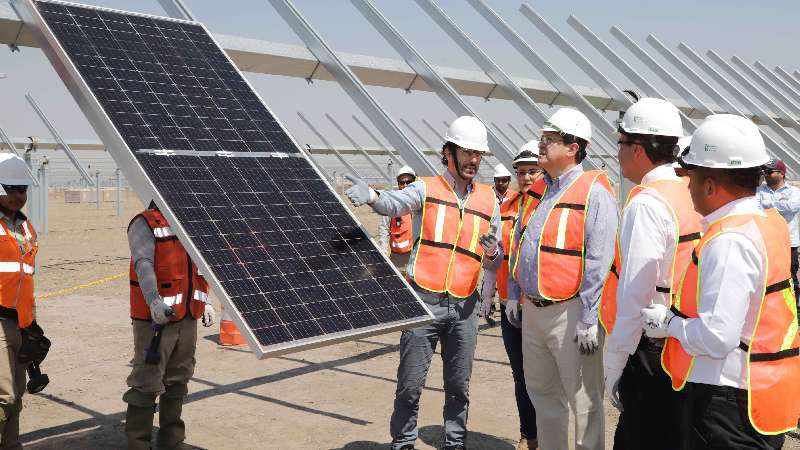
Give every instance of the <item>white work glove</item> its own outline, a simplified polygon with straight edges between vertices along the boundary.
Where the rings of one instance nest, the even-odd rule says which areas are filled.
[[[498,240],[496,236],[492,234],[485,234],[480,237],[479,242],[484,250],[484,254],[489,257],[493,257],[497,254],[498,250]]]
[[[166,303],[160,297],[156,300],[153,300],[149,305],[151,317],[154,322],[159,325],[163,325],[167,324],[170,320],[169,316],[173,316],[174,312],[170,306],[166,305]]]
[[[599,348],[598,333],[598,324],[586,324],[581,321],[578,321],[576,329],[575,341],[578,342],[580,353],[589,355],[594,353]]]
[[[652,304],[640,310],[641,318],[641,323],[646,335],[651,338],[665,338],[669,336],[668,329],[669,323],[675,315],[667,306],[660,304]]]
[[[623,408],[619,392],[620,380],[629,355],[622,353],[607,351],[604,357],[605,391],[606,395],[611,403],[618,411],[622,412]]]
[[[357,207],[366,204],[370,204],[377,200],[378,196],[377,192],[373,189],[363,180],[355,176],[348,174],[344,176],[354,184],[344,192],[356,208]]]
[[[208,327],[212,326],[215,322],[216,316],[215,310],[211,304],[205,304],[205,305],[202,317],[202,323],[204,327]]]
[[[517,328],[521,328],[521,316],[519,308],[519,304],[518,300],[507,300],[505,307],[505,311],[506,317],[511,325]]]

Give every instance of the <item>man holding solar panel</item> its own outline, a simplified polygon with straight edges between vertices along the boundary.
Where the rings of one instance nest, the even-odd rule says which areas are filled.
[[[503,259],[502,250],[499,245],[500,211],[495,195],[490,186],[474,182],[483,154],[489,151],[486,127],[474,116],[461,116],[453,122],[444,137],[446,141],[442,149],[442,162],[447,168],[440,176],[421,177],[402,190],[377,192],[360,179],[348,176],[354,185],[345,192],[355,206],[368,204],[379,214],[394,217],[412,213],[413,248],[407,271],[408,280],[436,318],[431,324],[403,332],[400,343],[400,359],[397,388],[390,428],[393,450],[412,450],[418,435],[417,422],[419,402],[433,354],[438,342],[442,341],[445,399],[444,412],[444,448],[450,450],[465,449],[469,398],[468,389],[477,337],[479,306],[478,278],[482,269],[496,271]]]

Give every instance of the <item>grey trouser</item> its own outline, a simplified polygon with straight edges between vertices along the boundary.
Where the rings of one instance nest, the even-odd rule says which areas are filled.
[[[431,324],[410,330],[403,331],[400,343],[400,360],[397,377],[398,381],[390,427],[393,450],[415,442],[418,436],[417,425],[419,402],[433,354],[439,341],[442,345],[443,376],[445,395],[445,403],[443,409],[445,439],[444,446],[465,445],[469,398],[469,384],[477,338],[478,322],[477,294],[464,300],[417,291],[436,318]]]
[[[22,398],[26,388],[26,371],[28,364],[22,364],[17,360],[22,341],[21,335],[18,323],[14,320],[2,319],[0,323],[0,414],[0,449],[21,449],[22,447],[19,441],[19,423],[22,406]]]
[[[600,348],[593,355],[581,355],[575,339],[577,323],[582,312],[582,304],[579,298],[544,307],[538,307],[529,303],[523,304],[522,325],[523,365],[527,390],[536,411],[539,447],[546,450],[568,450],[569,413],[571,409],[575,423],[575,448],[581,450],[602,450],[604,446],[603,371],[602,363],[603,333],[599,333]]]
[[[132,370],[127,380],[128,387],[142,392],[155,395],[163,393],[166,387],[173,385],[186,385],[194,373],[195,365],[195,353],[197,341],[197,320],[187,317],[182,320],[169,324],[163,328],[159,348],[160,360],[157,365],[146,364],[144,357],[146,350],[150,345],[154,333],[151,321],[136,320],[132,321],[134,344],[134,355],[132,361]]]

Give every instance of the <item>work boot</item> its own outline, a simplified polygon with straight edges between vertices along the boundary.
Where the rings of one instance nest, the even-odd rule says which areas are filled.
[[[2,409],[3,420],[0,429],[0,447],[4,450],[15,450],[23,448],[19,440],[19,427],[20,415],[22,408],[22,402],[20,400],[11,405],[5,406]]]
[[[538,441],[536,438],[532,439],[528,439],[524,437],[522,437],[519,442],[517,446],[517,450],[538,450]]]
[[[123,397],[123,400],[128,403],[125,428],[129,450],[151,450],[151,445],[154,413],[155,409],[155,402],[156,394],[144,393],[134,389],[129,389]]]
[[[188,390],[185,384],[177,385],[167,386],[164,394],[162,394],[159,400],[159,430],[157,436],[157,448],[160,450],[169,450],[179,448],[185,439],[185,424],[181,417],[183,402]]]

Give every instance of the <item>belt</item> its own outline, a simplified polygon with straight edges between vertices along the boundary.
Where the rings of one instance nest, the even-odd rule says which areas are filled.
[[[666,339],[664,338],[654,338],[648,337],[643,332],[640,341],[640,345],[645,347],[654,348],[660,350],[664,347]]]
[[[531,296],[527,294],[523,294],[526,303],[530,303],[537,307],[545,307],[553,305],[558,303],[562,303],[579,297],[579,295],[576,295],[570,298],[562,300],[556,301],[549,300]]]
[[[5,319],[9,320],[18,321],[18,315],[17,310],[12,308],[8,308],[0,306],[0,319]]]

